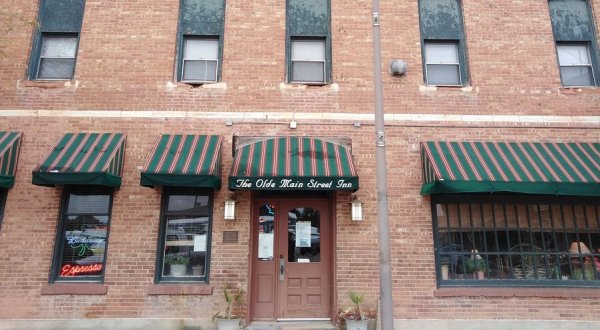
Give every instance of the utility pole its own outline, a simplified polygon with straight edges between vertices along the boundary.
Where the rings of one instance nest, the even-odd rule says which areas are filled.
[[[378,230],[380,281],[380,293],[381,305],[380,310],[382,330],[394,330],[393,317],[392,284],[391,277],[390,245],[389,232],[386,158],[385,143],[383,98],[381,55],[380,21],[379,12],[379,0],[372,0],[372,11],[374,66],[375,115],[376,145],[376,167]]]

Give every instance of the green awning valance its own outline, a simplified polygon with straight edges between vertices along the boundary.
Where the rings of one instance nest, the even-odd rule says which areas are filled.
[[[162,135],[159,139],[148,162],[142,171],[140,184],[147,187],[160,186],[199,187],[221,188],[221,153],[222,137],[213,135]]]
[[[0,131],[0,188],[11,188],[14,184],[16,170],[19,152],[19,148],[21,139],[21,132],[6,132]]]
[[[562,195],[600,196],[600,143],[543,143],[521,142],[425,142],[421,145],[424,182],[421,192],[422,195],[449,193],[508,192],[517,193]]]
[[[359,183],[349,148],[333,143],[319,139],[307,137],[281,137],[279,138],[271,138],[245,145],[236,151],[229,179],[229,189],[234,190],[242,189],[263,190],[358,190]]]
[[[32,184],[46,186],[63,185],[96,185],[114,187],[120,187],[123,164],[124,153],[125,135],[121,133],[66,133],[33,172]]]

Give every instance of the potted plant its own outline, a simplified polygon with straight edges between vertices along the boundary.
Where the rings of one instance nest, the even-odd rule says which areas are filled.
[[[186,273],[188,263],[189,265],[190,260],[189,256],[176,254],[167,254],[165,257],[165,263],[170,265],[170,274],[173,276],[184,276]]]
[[[232,312],[235,306],[241,304],[243,291],[238,285],[238,287],[235,293],[224,287],[223,292],[226,305],[225,309],[223,313],[219,312],[215,313],[212,318],[213,323],[217,319],[218,321],[217,326],[218,330],[230,330],[239,329],[239,324],[242,317]]]
[[[472,273],[474,279],[484,279],[485,277],[485,272],[487,269],[487,264],[485,260],[480,257],[479,258],[467,259],[465,263],[465,266],[468,273]]]
[[[355,292],[351,291],[348,294],[351,301],[353,305],[339,312],[339,318],[344,320],[346,324],[346,329],[351,330],[366,330],[368,327],[368,320],[376,318],[376,312],[372,311],[361,311],[361,305],[364,299],[364,295]]]

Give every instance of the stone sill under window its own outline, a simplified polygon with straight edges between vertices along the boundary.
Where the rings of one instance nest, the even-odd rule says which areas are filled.
[[[339,92],[339,85],[336,83],[309,84],[297,83],[290,83],[282,82],[279,86],[280,90],[313,90]]]
[[[42,287],[41,291],[41,295],[106,295],[108,289],[107,285],[99,283],[54,283]]]
[[[213,291],[213,287],[211,285],[201,284],[155,284],[148,287],[148,295],[212,295]]]
[[[79,87],[79,80],[17,80],[17,88],[34,88],[51,89],[66,88],[71,89],[75,89]]]
[[[585,298],[596,299],[600,298],[600,288],[568,288],[564,287],[558,288],[526,288],[504,287],[485,288],[479,287],[449,287],[447,288],[439,288],[434,291],[434,297],[438,298],[455,297],[496,297],[500,298],[521,297],[560,298]]]
[[[422,93],[435,92],[439,90],[442,91],[453,91],[467,93],[471,93],[475,92],[476,93],[478,92],[478,88],[474,88],[473,86],[469,85],[465,86],[461,85],[451,86],[444,86],[424,85],[419,85],[419,91]]]
[[[170,91],[181,89],[179,90],[190,90],[194,89],[205,90],[227,90],[227,84],[224,82],[206,82],[202,83],[184,82],[166,82],[166,89]]]
[[[557,90],[559,94],[570,95],[576,95],[581,93],[585,93],[587,91],[592,91],[597,90],[598,86],[589,86],[585,87],[561,87]]]

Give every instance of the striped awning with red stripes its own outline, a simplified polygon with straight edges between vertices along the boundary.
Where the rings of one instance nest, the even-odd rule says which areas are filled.
[[[236,150],[232,168],[229,177],[229,189],[234,190],[242,189],[263,190],[359,190],[358,177],[354,166],[350,149],[341,145],[320,139],[308,137],[279,137],[277,138],[269,138],[246,145]]]
[[[185,187],[198,187],[221,188],[221,153],[222,137],[213,135],[162,135],[158,140],[150,158],[142,171],[140,184],[147,187],[162,186]]]
[[[16,170],[19,152],[19,148],[21,139],[21,132],[0,132],[0,188],[11,188],[14,184]]]
[[[421,144],[424,183],[420,194],[495,192],[504,192],[538,194],[592,196],[600,196],[600,143],[583,142],[577,143],[492,142],[449,142],[429,141]]]
[[[121,183],[124,153],[125,135],[121,133],[65,133],[40,164],[33,171],[32,184],[45,186],[66,185],[96,185],[114,187],[119,187]]]

